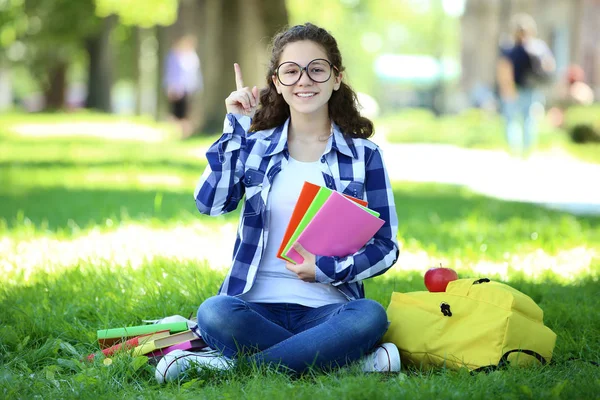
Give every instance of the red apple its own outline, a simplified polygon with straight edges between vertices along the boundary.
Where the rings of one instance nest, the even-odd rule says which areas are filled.
[[[441,267],[434,267],[427,270],[424,276],[424,281],[425,285],[430,292],[444,292],[449,282],[458,279],[458,275],[453,269]]]

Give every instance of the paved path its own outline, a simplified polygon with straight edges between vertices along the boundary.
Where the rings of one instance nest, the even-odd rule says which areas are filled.
[[[600,165],[580,161],[559,150],[552,152],[538,152],[526,161],[509,157],[505,152],[494,150],[483,150],[465,149],[450,145],[420,144],[390,144],[385,141],[385,134],[378,134],[375,140],[384,150],[384,155],[391,179],[397,181],[432,182],[464,185],[476,192],[499,199],[534,203],[576,214],[600,215]],[[38,136],[82,134],[132,140],[159,141],[164,139],[164,132],[144,126],[87,122],[80,123],[46,124],[29,124],[13,126],[13,130],[22,135]],[[197,148],[193,153],[204,158],[205,148]],[[110,132],[119,133],[111,136]]]
[[[587,163],[574,158],[560,150],[536,153],[526,160],[512,158],[507,153],[496,150],[476,150],[447,145],[419,144],[390,144],[377,139],[384,152],[384,157],[392,181],[433,182],[463,185],[478,193],[499,199],[540,204],[551,208],[581,215],[600,215],[600,164]]]

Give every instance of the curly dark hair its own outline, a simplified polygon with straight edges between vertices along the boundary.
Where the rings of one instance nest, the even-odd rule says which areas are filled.
[[[258,131],[273,128],[283,124],[290,115],[289,107],[282,96],[278,94],[272,79],[279,64],[281,55],[287,44],[298,41],[309,40],[318,44],[323,47],[330,61],[337,69],[336,74],[345,70],[342,64],[342,57],[335,38],[326,30],[310,23],[302,25],[297,25],[282,31],[273,37],[272,46],[272,53],[266,77],[267,87],[260,91],[260,107],[254,116],[250,131]],[[368,138],[372,136],[374,130],[372,121],[360,115],[356,93],[342,80],[339,90],[333,92],[328,103],[328,109],[331,120],[336,123],[345,134],[354,138]]]

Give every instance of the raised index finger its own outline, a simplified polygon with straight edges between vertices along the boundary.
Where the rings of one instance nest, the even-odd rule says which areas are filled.
[[[236,84],[236,90],[240,90],[245,87],[244,86],[241,69],[239,65],[240,64],[234,63],[234,67]]]

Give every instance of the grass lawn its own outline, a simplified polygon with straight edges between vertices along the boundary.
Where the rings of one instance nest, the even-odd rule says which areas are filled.
[[[558,336],[552,365],[527,369],[511,368],[491,373],[472,375],[465,371],[407,372],[399,375],[361,374],[356,367],[329,373],[312,373],[298,378],[244,365],[223,373],[206,371],[181,382],[160,386],[154,379],[153,368],[144,357],[117,356],[107,366],[101,359],[92,363],[82,362],[82,357],[97,350],[95,331],[105,328],[139,324],[141,320],[176,314],[190,316],[204,299],[216,293],[224,275],[237,220],[237,213],[214,219],[197,214],[192,198],[195,183],[205,164],[200,150],[212,138],[161,142],[133,140],[107,140],[89,136],[61,137],[12,135],[8,127],[24,118],[15,116],[0,122],[0,398],[144,398],[304,398],[423,398],[546,398],[585,399],[600,398],[600,368],[579,358],[600,363],[600,217],[579,217],[527,204],[506,202],[480,196],[460,187],[429,184],[394,183],[403,250],[399,262],[387,274],[367,281],[367,295],[387,307],[392,291],[425,290],[422,277],[426,269],[441,262],[465,277],[487,277],[503,281],[531,296],[544,310],[544,321]],[[44,116],[41,122],[66,121],[70,116]],[[97,117],[99,122],[111,124],[115,119]]]
[[[377,131],[382,131],[390,142],[399,143],[410,143],[419,142],[452,144],[467,148],[481,148],[486,149],[507,148],[502,118],[498,114],[477,109],[471,109],[456,115],[447,115],[437,118],[430,111],[422,109],[409,109],[389,116],[384,116],[376,121]],[[600,130],[600,123],[598,116],[600,112],[600,106],[574,108],[567,113],[567,123],[564,128],[559,129],[554,127],[545,119],[541,120],[537,137],[537,150],[542,151],[559,150],[588,162],[600,163],[600,143],[575,144],[571,140],[567,132],[570,128],[578,123],[595,123]]]

